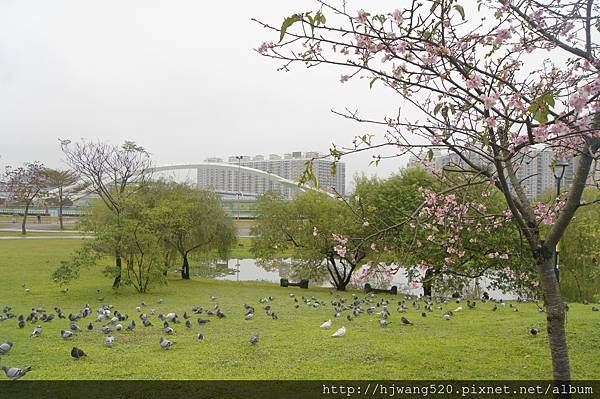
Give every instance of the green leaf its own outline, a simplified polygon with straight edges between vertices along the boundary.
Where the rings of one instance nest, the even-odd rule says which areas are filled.
[[[286,18],[285,18],[280,29],[280,38],[279,42],[281,42],[283,39],[288,28],[294,24],[294,23],[302,20],[302,18],[303,14],[295,14],[291,16]]]
[[[378,77],[373,77],[371,80],[369,85],[371,89],[372,89],[374,82],[380,78]]]
[[[462,20],[465,20],[465,13],[464,8],[460,5],[456,4],[455,6],[454,4],[454,8],[458,11],[462,18]]]
[[[441,110],[442,116],[445,118],[443,119],[448,119],[448,114],[449,108],[446,106],[444,106]]]
[[[555,101],[554,97],[552,93],[547,93],[541,96],[540,96],[532,101],[528,109],[533,115],[534,120],[538,121],[540,123],[544,124],[548,122],[548,118],[551,108],[555,106]]]

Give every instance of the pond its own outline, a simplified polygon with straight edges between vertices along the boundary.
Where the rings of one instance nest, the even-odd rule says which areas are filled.
[[[221,280],[238,281],[264,281],[278,284],[281,278],[289,278],[289,267],[284,267],[271,269],[271,267],[266,268],[259,264],[256,259],[229,259],[225,265],[225,262],[218,264],[221,275],[214,277]],[[422,288],[411,288],[404,269],[399,269],[401,270],[393,277],[392,284],[397,286],[400,292],[418,295],[423,293]],[[506,294],[488,287],[489,281],[485,278],[481,278],[479,282],[481,289],[487,291],[491,297],[496,299],[511,300],[517,299],[517,295],[510,294]],[[316,284],[311,280],[311,286],[328,287],[332,285],[326,280],[325,282]],[[193,268],[191,274],[195,274]]]

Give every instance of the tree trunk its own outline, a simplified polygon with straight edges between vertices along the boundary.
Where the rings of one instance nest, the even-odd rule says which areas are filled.
[[[187,254],[183,254],[183,262],[181,274],[182,274],[182,279],[190,279],[189,268],[189,263]]]
[[[28,213],[29,208],[29,204],[27,204],[25,208],[24,214],[22,222],[22,229],[21,231],[23,236],[27,234],[26,229],[26,224]]]
[[[553,262],[553,255],[550,250],[545,249],[536,255],[536,264],[539,274],[547,306],[547,330],[552,360],[554,380],[558,382],[567,382],[571,379],[565,324],[566,319],[565,306],[561,297],[559,284],[556,278]]]
[[[346,291],[347,282],[336,282],[336,290],[339,291]]]
[[[63,218],[62,211],[63,213],[63,208],[62,201],[59,207],[59,222],[60,230],[63,230]]]
[[[113,283],[113,287],[114,289],[119,288],[121,282],[122,276],[121,277],[122,267],[122,259],[121,257],[118,253],[116,256],[116,262],[117,274]]]
[[[434,276],[433,270],[430,268],[428,268],[425,273],[425,274],[422,285],[423,289],[423,293],[424,297],[432,297],[432,280]]]

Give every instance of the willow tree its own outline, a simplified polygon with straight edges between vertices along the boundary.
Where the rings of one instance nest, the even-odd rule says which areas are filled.
[[[182,260],[181,274],[183,279],[190,279],[190,267],[189,258],[191,254],[200,252],[209,253],[214,251],[223,258],[227,256],[231,248],[237,241],[236,228],[232,219],[227,215],[222,201],[217,194],[204,190],[195,189],[185,184],[158,182],[153,183],[143,191],[149,200],[148,207],[152,217],[150,218],[155,230],[160,232],[164,245],[176,251]]]
[[[332,147],[331,155],[338,158],[352,152],[389,147],[397,151],[396,156],[412,154],[426,162],[431,161],[435,149],[453,154],[456,170],[472,177],[471,184],[492,185],[502,192],[508,207],[506,218],[518,227],[534,260],[547,306],[547,326],[554,379],[567,382],[571,377],[565,326],[565,309],[554,268],[555,248],[582,202],[581,197],[586,184],[594,183],[592,164],[599,158],[600,140],[600,60],[598,56],[600,9],[594,0],[557,1],[553,0],[479,0],[475,3],[455,0],[411,0],[403,8],[377,11],[351,9],[347,1],[319,1],[318,11],[293,14],[277,25],[259,22],[275,36],[257,48],[258,53],[282,62],[280,69],[289,70],[295,62],[315,70],[314,66],[327,65],[340,69],[341,83],[366,81],[374,90],[387,89],[396,94],[403,106],[390,112],[391,116],[379,119],[355,112],[338,112],[341,116],[381,127],[382,135],[358,134],[352,145]],[[557,157],[578,157],[572,184],[552,203],[535,203],[525,193],[525,183],[532,176],[523,176],[520,169],[537,154],[539,146],[555,151]],[[431,193],[426,200],[448,205],[450,201],[440,197],[454,193]],[[452,236],[444,245],[454,249],[459,238]],[[438,209],[442,217],[454,208],[445,206]],[[374,153],[375,161],[383,159],[382,153]],[[449,257],[447,267],[457,260]]]
[[[257,221],[252,231],[255,236],[251,250],[258,259],[267,260],[277,258],[283,251],[298,261],[296,266],[305,267],[325,265],[333,286],[340,291],[344,291],[350,282],[354,273],[366,260],[379,253],[378,249],[364,239],[373,232],[369,228],[369,220],[361,218],[362,213],[355,205],[319,192],[311,191],[297,195],[293,200],[287,200],[271,192],[264,194],[257,202]]]

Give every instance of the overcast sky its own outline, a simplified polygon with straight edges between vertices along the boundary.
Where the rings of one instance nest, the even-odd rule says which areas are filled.
[[[393,115],[401,100],[382,89],[369,90],[366,80],[340,84],[341,70],[325,67],[307,70],[299,64],[290,72],[277,72],[277,62],[260,56],[253,50],[263,41],[276,40],[274,36],[249,19],[255,17],[279,26],[284,17],[296,12],[316,9],[316,2],[307,0],[283,1],[260,0],[231,2],[190,0],[62,1],[0,0],[0,166],[39,160],[51,167],[63,166],[57,138],[104,140],[114,144],[132,139],[149,149],[156,164],[196,162],[212,156],[247,155],[318,150],[326,153],[332,143],[349,144],[355,135],[374,131],[331,114],[330,109],[358,108],[368,116]],[[355,172],[385,175],[404,164],[401,160],[389,161],[378,168],[368,166],[369,155],[346,159],[348,181]],[[367,2],[355,1],[358,6]]]

